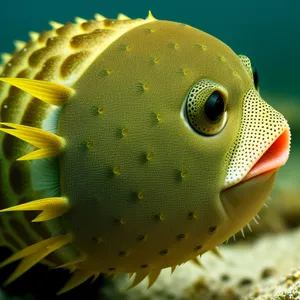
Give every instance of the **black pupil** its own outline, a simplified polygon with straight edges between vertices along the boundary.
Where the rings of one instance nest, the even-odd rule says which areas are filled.
[[[215,122],[220,120],[224,112],[224,102],[222,97],[218,91],[215,91],[210,95],[205,104],[205,113],[209,120],[213,121]]]
[[[258,76],[258,72],[256,68],[254,68],[256,67],[252,68],[253,77],[254,85],[257,91],[258,87],[259,80]]]

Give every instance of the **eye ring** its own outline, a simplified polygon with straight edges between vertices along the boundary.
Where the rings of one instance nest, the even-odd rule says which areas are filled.
[[[220,85],[213,82],[207,79],[200,80],[191,88],[186,97],[185,106],[185,115],[190,127],[199,134],[207,136],[213,136],[217,134],[222,131],[225,126],[227,122],[227,103],[228,95],[226,89]]]

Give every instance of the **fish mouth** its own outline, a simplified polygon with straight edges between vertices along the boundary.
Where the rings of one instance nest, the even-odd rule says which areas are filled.
[[[276,172],[277,170],[287,162],[289,156],[290,148],[290,131],[287,126],[280,135],[261,156],[254,164],[251,168],[249,172],[239,181],[242,182],[247,181],[255,177],[268,173]]]
[[[233,185],[220,191],[220,199],[229,221],[224,227],[224,235],[228,238],[237,232],[253,219],[253,218],[261,209],[271,193],[275,183],[278,169],[285,164],[289,157],[290,143],[290,131],[288,125],[282,130],[282,132],[265,151],[254,163],[246,175]]]

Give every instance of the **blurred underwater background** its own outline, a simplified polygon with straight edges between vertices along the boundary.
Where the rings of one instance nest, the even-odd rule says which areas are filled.
[[[290,125],[292,134],[291,156],[286,165],[280,169],[278,179],[267,208],[261,210],[259,224],[252,223],[253,233],[246,229],[246,240],[240,234],[236,234],[237,241],[222,245],[220,250],[224,258],[220,259],[211,254],[205,254],[202,261],[203,268],[189,263],[179,267],[171,277],[169,269],[164,272],[152,289],[146,290],[146,284],[142,284],[127,294],[123,293],[129,281],[120,276],[113,284],[109,279],[101,278],[92,285],[88,282],[69,293],[61,296],[57,299],[78,299],[83,297],[90,299],[209,299],[300,299],[300,266],[300,76],[300,0],[270,1],[253,0],[249,1],[234,0],[196,1],[125,1],[117,0],[109,2],[97,1],[58,1],[17,0],[13,1],[2,1],[0,13],[0,53],[14,51],[13,40],[29,40],[28,31],[39,32],[50,29],[48,21],[53,20],[60,23],[73,22],[76,16],[91,20],[96,12],[108,18],[116,18],[118,13],[123,13],[131,18],[145,18],[150,8],[155,18],[185,23],[211,34],[226,43],[238,54],[246,54],[258,71],[260,91],[263,98],[286,117]],[[28,278],[18,280],[0,293],[0,300],[8,299],[21,300],[47,299],[42,295],[49,287],[49,299],[55,299],[55,293],[68,277],[68,271],[47,272],[46,267],[37,266],[23,277]],[[48,274],[43,283],[38,280],[40,273]],[[0,260],[9,254],[1,249]],[[0,284],[7,276],[0,272]],[[14,264],[10,269],[16,268]]]

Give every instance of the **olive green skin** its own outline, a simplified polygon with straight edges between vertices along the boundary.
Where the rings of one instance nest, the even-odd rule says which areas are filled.
[[[60,158],[61,193],[69,198],[71,209],[64,217],[64,224],[74,237],[72,245],[89,258],[78,267],[103,272],[137,272],[143,269],[154,270],[176,265],[193,258],[217,246],[247,223],[244,218],[233,226],[220,198],[229,162],[226,156],[236,141],[242,118],[243,97],[253,86],[253,82],[239,58],[228,46],[208,34],[186,25],[164,21],[155,21],[130,30],[110,45],[93,63],[73,86],[76,93],[62,109],[59,121],[58,135],[63,136],[66,141],[66,147]],[[226,101],[228,119],[223,131],[213,136],[203,136],[192,130],[182,113],[186,94],[199,79],[208,79],[222,86],[228,94]],[[152,159],[147,159],[149,152]],[[142,200],[137,196],[143,194]]]

